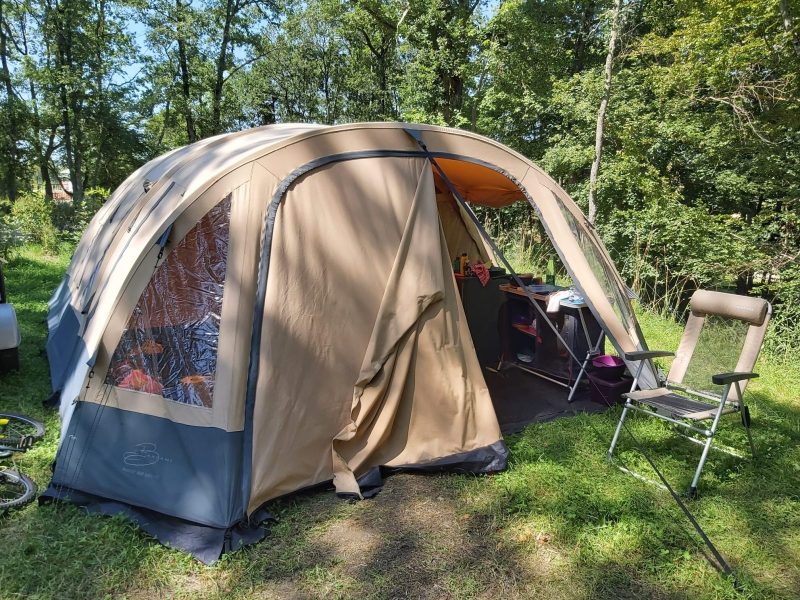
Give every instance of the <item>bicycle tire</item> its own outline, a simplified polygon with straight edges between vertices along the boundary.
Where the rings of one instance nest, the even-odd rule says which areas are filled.
[[[13,470],[2,470],[0,473],[0,512],[8,509],[22,506],[30,502],[35,498],[37,491],[37,486],[28,476]]]
[[[9,423],[6,425],[4,433],[0,438],[0,446],[20,446],[24,441],[26,447],[29,447],[34,443],[42,438],[45,434],[45,427],[41,422],[21,414],[0,412],[0,419],[8,419]]]

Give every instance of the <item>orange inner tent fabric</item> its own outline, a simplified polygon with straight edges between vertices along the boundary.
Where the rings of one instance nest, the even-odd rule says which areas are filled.
[[[436,161],[465,200],[480,205],[496,208],[507,206],[517,201],[526,199],[524,195],[518,186],[504,175],[488,167],[473,163],[455,159],[437,158]],[[441,191],[447,191],[448,187],[434,168],[434,176],[436,188]]]

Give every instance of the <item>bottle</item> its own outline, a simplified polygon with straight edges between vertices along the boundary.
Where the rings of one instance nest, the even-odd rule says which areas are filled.
[[[460,258],[460,274],[462,275],[466,275],[466,273],[467,267],[469,263],[468,256],[466,253],[462,253],[461,257]]]
[[[549,285],[555,285],[555,269],[554,260],[551,254],[548,260],[547,266],[546,283]]]

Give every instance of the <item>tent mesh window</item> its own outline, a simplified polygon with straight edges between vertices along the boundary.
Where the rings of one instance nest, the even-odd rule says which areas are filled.
[[[734,319],[712,315],[707,315],[682,382],[685,387],[698,391],[721,394],[723,386],[714,385],[711,380],[713,374],[735,371],[738,360],[743,348],[749,327],[747,323]]]
[[[212,407],[220,320],[228,252],[231,199],[230,194],[199,220],[157,268],[134,309],[112,358],[105,383],[121,388],[158,395],[170,400],[190,405]]]
[[[627,294],[619,286],[614,274],[614,268],[600,252],[589,235],[580,225],[574,216],[558,197],[554,195],[558,205],[575,238],[584,254],[588,264],[607,297],[611,303],[614,311],[627,330],[637,338],[636,329],[636,321]]]

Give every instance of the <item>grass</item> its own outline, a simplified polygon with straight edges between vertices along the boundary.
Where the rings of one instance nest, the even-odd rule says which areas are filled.
[[[763,361],[757,368],[763,376],[749,388],[759,459],[744,462],[713,452],[701,483],[701,496],[689,506],[737,572],[739,589],[709,566],[692,531],[667,494],[616,470],[605,461],[605,453],[619,412],[577,417],[532,426],[507,440],[512,451],[510,469],[493,477],[397,475],[389,478],[382,493],[373,500],[356,503],[339,502],[329,490],[304,494],[273,503],[272,510],[280,518],[268,539],[205,568],[180,552],[161,547],[123,519],[87,515],[75,507],[30,505],[0,518],[0,598],[339,598],[360,597],[489,598],[495,597],[588,598],[797,598],[800,588],[800,367]],[[62,275],[68,257],[49,258],[28,246],[7,265],[8,290],[23,327],[22,372],[0,377],[0,406],[44,419],[49,429],[44,443],[19,459],[19,465],[44,487],[57,444],[58,418],[39,406],[49,392],[46,361],[41,352],[46,334],[44,319],[47,299]],[[698,455],[696,446],[677,440],[656,420],[631,419],[631,427],[676,487],[687,485]],[[682,327],[643,311],[641,323],[651,347],[676,348]],[[720,434],[725,445],[746,448],[741,427],[731,418]],[[648,467],[624,437],[619,451],[628,464],[645,473]]]

